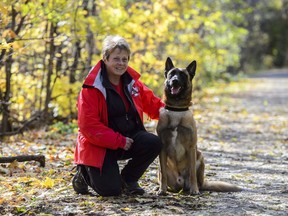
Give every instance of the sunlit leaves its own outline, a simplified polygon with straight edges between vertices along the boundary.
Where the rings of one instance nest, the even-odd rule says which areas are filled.
[[[70,114],[72,113],[70,112],[75,110],[75,102],[77,99],[78,92],[80,91],[81,87],[81,83],[79,82],[73,83],[75,84],[70,84],[69,81],[68,77],[64,77],[60,79],[57,79],[52,96],[55,98],[55,102],[51,103],[51,108],[52,106],[54,110],[53,112],[55,116],[66,116]]]
[[[9,50],[11,47],[12,49],[13,43],[7,43],[5,39],[4,38],[1,42],[0,46],[0,50]]]
[[[53,187],[55,183],[56,182],[52,179],[48,177],[46,177],[44,181],[41,182],[42,187],[50,189],[50,188],[54,188]]]
[[[49,44],[52,40],[55,47],[54,53],[52,78],[55,83],[51,84],[52,92],[52,97],[49,107],[53,117],[61,116],[66,117],[74,115],[76,111],[76,99],[84,78],[91,66],[101,58],[101,48],[104,37],[109,34],[118,34],[126,38],[131,47],[132,53],[130,65],[142,74],[141,80],[154,90],[157,95],[163,94],[160,90],[164,79],[163,73],[165,60],[169,55],[180,67],[184,67],[193,60],[197,60],[198,66],[195,87],[215,78],[224,77],[226,68],[231,65],[238,66],[240,46],[247,33],[244,29],[234,25],[234,22],[241,23],[244,13],[234,13],[233,2],[228,0],[221,3],[215,1],[167,0],[137,1],[114,0],[90,1],[67,1],[61,0],[47,1],[43,0],[19,1],[6,1],[0,2],[0,10],[5,16],[1,16],[4,30],[1,40],[0,49],[13,49],[13,62],[12,71],[15,76],[11,76],[12,84],[11,113],[21,121],[30,117],[36,112],[43,109],[43,104],[47,93],[44,87],[47,77],[47,70],[50,56],[49,51]],[[16,23],[25,18],[23,26],[18,35],[8,28],[12,5],[17,12]],[[76,82],[71,84],[68,79],[70,71],[75,69]],[[79,56],[75,57],[75,41],[79,42],[80,51]],[[51,23],[57,27],[52,37],[48,34]],[[4,73],[0,73],[0,81],[5,80]],[[11,38],[17,40],[11,44],[7,41]],[[72,68],[73,63],[77,61],[77,68]],[[90,65],[86,64],[90,57],[92,61]],[[91,31],[93,38],[87,38]],[[87,51],[91,49],[92,53]]]

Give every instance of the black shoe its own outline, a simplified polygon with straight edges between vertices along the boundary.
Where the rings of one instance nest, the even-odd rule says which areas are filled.
[[[125,182],[124,185],[127,192],[132,195],[143,195],[145,192],[145,190],[139,186],[138,182],[137,181],[135,182]]]
[[[73,188],[74,189],[76,193],[81,194],[87,194],[89,193],[88,189],[88,185],[87,185],[81,172],[81,167],[79,166],[77,166],[77,171],[75,175],[72,180],[72,184]]]

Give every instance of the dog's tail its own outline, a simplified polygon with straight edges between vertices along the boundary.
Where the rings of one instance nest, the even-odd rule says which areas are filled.
[[[243,191],[243,188],[241,188],[235,185],[229,183],[218,181],[205,181],[200,190],[205,191],[222,192],[236,192]]]

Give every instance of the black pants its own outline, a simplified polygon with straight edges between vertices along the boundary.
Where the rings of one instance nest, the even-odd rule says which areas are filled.
[[[126,182],[138,181],[150,164],[151,164],[161,151],[162,145],[160,138],[154,134],[144,131],[138,131],[135,135],[131,137],[134,141],[131,147],[128,151],[122,149],[114,150],[107,149],[106,153],[103,166],[101,172],[99,168],[88,166],[83,166],[81,170],[87,184],[95,190],[99,195],[104,196],[115,196],[121,194],[122,183],[122,179]],[[124,160],[126,159],[130,159],[126,165],[120,173],[119,169],[118,160]]]

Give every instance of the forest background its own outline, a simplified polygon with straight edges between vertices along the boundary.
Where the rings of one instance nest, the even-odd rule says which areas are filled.
[[[142,74],[141,80],[151,88],[157,95],[161,97],[163,78],[164,62],[169,55],[177,65],[184,67],[193,60],[197,61],[198,67],[195,85],[195,90],[200,92],[214,82],[227,82],[237,75],[247,74],[260,70],[284,67],[288,65],[288,0],[282,0],[232,0],[213,1],[209,0],[147,0],[143,1],[133,0],[1,0],[0,6],[0,136],[12,135],[23,132],[24,130],[52,124],[64,125],[68,123],[76,126],[77,111],[75,105],[83,80],[91,68],[101,57],[101,46],[104,36],[111,34],[118,34],[126,38],[131,46],[132,54],[130,65]]]

